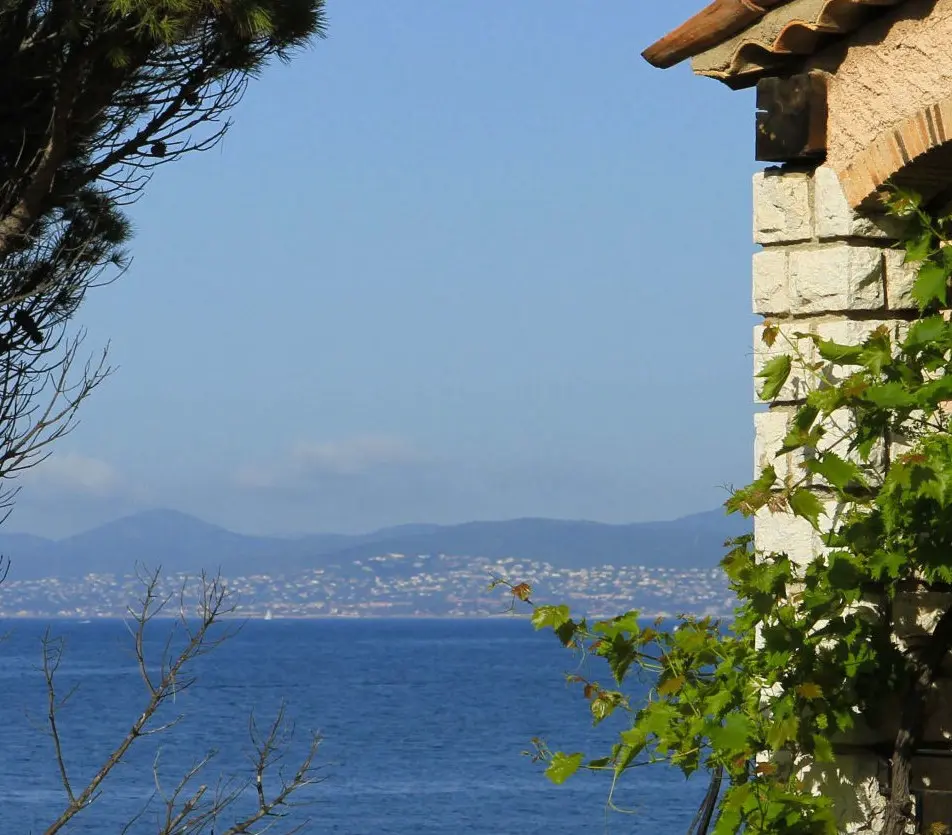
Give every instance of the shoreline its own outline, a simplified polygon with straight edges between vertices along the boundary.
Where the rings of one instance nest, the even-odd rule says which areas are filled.
[[[326,621],[472,621],[478,622],[507,620],[531,621],[532,612],[518,613],[497,613],[454,615],[275,615],[268,619],[262,614],[232,615],[223,616],[219,622],[248,621],[267,623],[307,621],[311,622]],[[57,621],[81,624],[112,621],[126,621],[128,616],[116,614],[85,616],[63,615],[0,615],[0,621]],[[639,620],[651,621],[658,618],[675,619],[680,614],[668,612],[640,612]],[[722,618],[730,617],[732,613],[710,614],[687,612],[687,616]],[[615,616],[611,614],[579,614],[590,620],[609,619]],[[155,621],[176,621],[180,619],[178,615],[156,615]]]

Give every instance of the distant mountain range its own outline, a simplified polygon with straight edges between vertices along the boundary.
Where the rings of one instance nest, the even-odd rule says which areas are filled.
[[[714,567],[723,554],[723,540],[748,532],[750,522],[717,509],[671,521],[614,525],[591,522],[533,519],[442,525],[416,524],[387,528],[363,535],[319,534],[293,538],[244,536],[176,511],[155,509],[124,518],[58,541],[26,534],[0,533],[0,553],[12,560],[11,578],[21,580],[54,577],[75,577],[90,574],[131,574],[136,562],[172,573],[222,569],[227,576],[290,573],[328,565],[343,565],[382,554],[442,554],[500,559],[508,557],[546,561],[559,568],[585,567],[604,564],[683,568]]]

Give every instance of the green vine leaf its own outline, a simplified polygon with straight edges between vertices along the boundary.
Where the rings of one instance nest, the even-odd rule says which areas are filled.
[[[913,408],[916,404],[916,398],[914,393],[901,382],[892,381],[865,389],[862,396],[864,400],[878,407],[886,409]]]
[[[756,747],[751,738],[755,729],[753,721],[746,715],[738,713],[728,715],[723,723],[714,727],[710,730],[710,737],[712,745],[721,751],[734,756],[744,756]]]
[[[610,620],[597,622],[593,627],[593,632],[612,639],[619,635],[626,633],[636,636],[640,634],[642,630],[639,621],[640,613],[637,611],[631,611],[615,617]]]
[[[537,631],[546,628],[551,628],[556,631],[570,620],[570,608],[566,605],[544,605],[536,608],[531,617],[531,622]]]
[[[948,272],[944,266],[927,261],[921,268],[911,291],[912,298],[916,301],[919,306],[920,310],[925,310],[935,303],[942,305],[947,304]]]
[[[575,753],[567,755],[561,752],[557,752],[553,756],[548,766],[545,771],[545,775],[554,783],[558,785],[562,784],[570,777],[578,771],[585,758],[583,753]]]
[[[793,715],[789,715],[773,722],[767,732],[766,741],[772,750],[780,750],[791,741],[795,740],[800,726],[799,719]]]
[[[794,514],[808,520],[815,529],[819,529],[819,517],[824,514],[824,507],[817,495],[808,489],[800,488],[792,493],[789,498],[790,508]]]
[[[931,254],[934,248],[934,237],[931,230],[927,229],[922,231],[917,235],[908,240],[905,245],[905,263],[910,263],[924,260]]]
[[[924,385],[916,393],[916,403],[922,407],[934,409],[944,402],[952,400],[952,376],[945,376]]]
[[[746,516],[752,516],[768,503],[772,495],[772,489],[777,481],[776,471],[774,467],[770,466],[764,468],[759,478],[750,485],[734,492],[730,499],[725,503],[729,512],[739,512]]]
[[[942,316],[934,315],[916,322],[911,326],[903,346],[906,350],[916,349],[937,342],[946,340],[949,330],[949,325]]]
[[[840,490],[853,485],[866,487],[866,480],[859,466],[851,461],[845,460],[831,450],[821,454],[817,457],[806,462],[808,471],[822,477],[832,486]]]
[[[835,756],[833,746],[828,736],[820,734],[812,737],[812,743],[813,753],[816,759],[820,762],[831,762],[835,761]]]
[[[842,365],[851,365],[858,364],[861,360],[864,350],[863,345],[846,345],[827,340],[814,336],[819,355],[826,361]]]
[[[922,195],[913,190],[895,186],[886,198],[886,206],[893,215],[900,218],[907,218],[916,215],[920,210],[921,205],[923,201]]]
[[[756,376],[764,381],[758,396],[765,401],[771,401],[775,399],[788,379],[792,368],[792,360],[790,356],[782,355],[768,361]]]

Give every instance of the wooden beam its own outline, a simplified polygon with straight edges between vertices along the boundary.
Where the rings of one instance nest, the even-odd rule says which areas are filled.
[[[651,64],[659,68],[668,68],[686,59],[719,45],[745,29],[764,16],[771,9],[791,1],[790,0],[716,0],[679,27],[645,50],[641,55]]]
[[[756,160],[767,162],[804,162],[825,158],[827,147],[827,74],[819,71],[782,78],[765,78],[757,83]]]

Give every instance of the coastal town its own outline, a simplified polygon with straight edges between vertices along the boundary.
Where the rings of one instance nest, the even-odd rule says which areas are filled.
[[[260,573],[249,576],[223,576],[236,605],[235,615],[253,618],[373,617],[477,617],[504,613],[512,604],[504,588],[489,589],[494,577],[513,583],[530,583],[536,604],[550,601],[569,604],[576,613],[591,616],[610,615],[637,608],[644,616],[669,616],[678,614],[725,615],[733,609],[733,599],[720,568],[665,568],[607,564],[590,568],[558,568],[547,562],[511,558],[499,560],[465,556],[385,554],[344,565],[329,565],[289,575]],[[80,619],[124,616],[143,594],[142,580],[134,576],[91,574],[76,579],[52,578],[29,580],[8,576],[0,587],[0,618],[53,617]],[[185,575],[162,576],[160,591],[169,595],[189,580]]]

